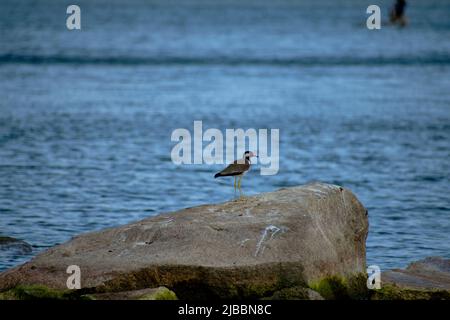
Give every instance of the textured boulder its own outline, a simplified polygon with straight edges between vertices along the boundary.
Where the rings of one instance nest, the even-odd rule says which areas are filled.
[[[381,289],[374,291],[373,299],[399,299],[403,300],[424,299],[450,299],[450,259],[446,259],[439,257],[428,257],[428,258],[412,263],[405,269],[396,269],[383,272],[381,278]]]
[[[22,285],[43,285],[55,289],[66,289],[67,274],[66,270],[69,265],[80,266],[82,292],[101,293],[134,290],[164,286],[172,290],[180,299],[225,298],[257,298],[277,296],[277,292],[302,292],[293,288],[315,289],[325,298],[354,297],[365,293],[365,242],[368,231],[367,211],[351,192],[339,186],[320,183],[313,183],[304,186],[282,189],[278,191],[239,199],[221,204],[206,205],[160,215],[123,226],[77,236],[68,242],[43,252],[29,262],[0,274],[0,292]],[[315,295],[308,291],[305,298]]]

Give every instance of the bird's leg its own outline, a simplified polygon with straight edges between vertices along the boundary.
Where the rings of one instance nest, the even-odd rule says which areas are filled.
[[[236,176],[234,176],[234,190],[236,193]]]
[[[241,183],[243,175],[242,175],[239,177],[238,186],[240,198],[242,198],[243,195],[241,187]]]

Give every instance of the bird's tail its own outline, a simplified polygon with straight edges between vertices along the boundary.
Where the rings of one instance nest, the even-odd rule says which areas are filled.
[[[219,177],[222,175],[220,173],[216,173],[214,177],[215,178]]]

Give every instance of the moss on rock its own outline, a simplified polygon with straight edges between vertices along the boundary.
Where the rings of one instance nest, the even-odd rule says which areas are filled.
[[[159,287],[157,291],[151,294],[147,294],[140,297],[139,300],[178,300],[178,299],[175,293],[167,288],[163,287]]]
[[[387,284],[384,284],[381,289],[375,290],[371,290],[370,299],[373,300],[450,300],[450,292],[445,290],[421,290],[409,288],[401,288],[395,285]]]
[[[344,278],[336,275],[326,277],[315,282],[310,283],[309,287],[315,291],[316,291],[323,297],[328,300],[356,299],[367,299],[369,295],[366,284],[366,276],[363,274],[358,274],[348,278]]]
[[[176,300],[178,299],[175,293],[169,289],[165,287],[159,287],[157,288],[148,288],[137,290],[115,292],[93,293],[83,296],[84,298],[94,300]]]
[[[272,296],[261,299],[264,300],[323,300],[323,298],[320,294],[315,291],[311,289],[300,286],[294,286],[296,287],[287,288],[276,291]]]
[[[310,284],[310,288],[318,292],[322,296],[326,299],[330,300],[339,299],[349,299],[346,286],[343,278],[336,276],[330,276],[317,281]]]
[[[44,299],[59,300],[65,300],[82,299],[80,295],[76,291],[64,290],[59,290],[53,289],[43,285],[21,285],[4,292],[0,292],[0,300],[40,300]]]

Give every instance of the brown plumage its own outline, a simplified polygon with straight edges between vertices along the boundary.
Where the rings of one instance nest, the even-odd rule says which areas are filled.
[[[236,176],[240,175],[244,173],[250,169],[251,162],[246,158],[244,163],[243,164],[244,160],[235,160],[232,164],[228,165],[225,169],[219,172],[214,176],[215,178],[219,177],[228,176]]]

